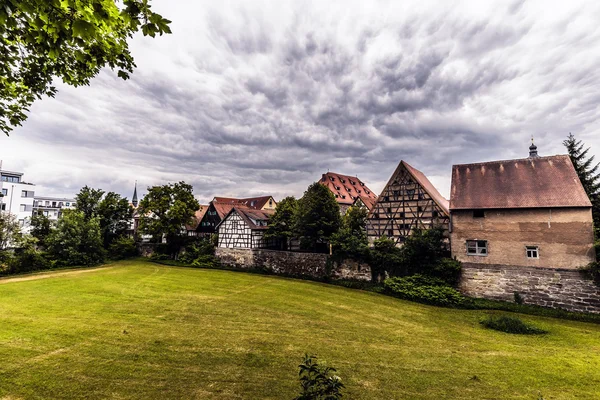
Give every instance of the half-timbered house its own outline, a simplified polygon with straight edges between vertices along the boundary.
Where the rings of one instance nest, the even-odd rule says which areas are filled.
[[[370,190],[358,177],[349,176],[331,172],[324,174],[319,182],[330,190],[334,195],[337,202],[340,207],[340,212],[343,214],[353,205],[357,198],[361,197],[364,199],[376,199],[377,195]]]
[[[207,236],[216,233],[216,227],[235,206],[267,211],[270,210],[275,210],[277,203],[272,196],[260,196],[262,197],[244,198],[240,199],[236,198],[215,197],[209,204],[206,212],[198,225],[196,230],[199,236]]]
[[[232,208],[222,221],[217,225],[218,241],[218,246],[226,248],[247,248],[251,249],[272,247],[276,245],[275,241],[266,239],[264,235],[268,227],[268,221],[275,211],[269,210],[259,210],[236,206]]]
[[[401,161],[372,208],[367,219],[367,234],[371,242],[383,236],[393,239],[397,246],[401,245],[415,228],[427,229],[437,226],[443,227],[447,234],[449,226],[449,202],[438,191],[424,174],[404,161]]]

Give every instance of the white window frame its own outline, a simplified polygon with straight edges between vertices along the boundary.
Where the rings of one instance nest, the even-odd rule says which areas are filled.
[[[539,246],[529,245],[527,246],[525,246],[526,253],[526,257],[529,259],[539,259]],[[530,257],[530,251],[532,255]]]
[[[488,240],[481,240],[473,239],[466,241],[466,254],[469,256],[488,256],[489,252]],[[470,252],[470,250],[474,250],[474,252]]]

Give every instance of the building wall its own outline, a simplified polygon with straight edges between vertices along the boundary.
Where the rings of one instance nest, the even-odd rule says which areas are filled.
[[[275,210],[277,205],[277,204],[273,198],[270,199],[270,200],[265,203],[261,210]]]
[[[218,247],[216,251],[216,255],[224,265],[234,268],[242,269],[261,268],[275,274],[288,276],[307,277],[314,279],[324,279],[328,278],[335,279],[371,280],[371,270],[369,266],[352,260],[345,260],[339,263],[334,263],[328,268],[328,255],[320,253],[311,253],[282,251],[259,249],[237,249]]]
[[[519,294],[525,304],[533,304],[547,307],[560,308],[571,311],[600,313],[600,287],[582,272],[577,270],[548,268],[464,263],[463,267],[460,288],[463,293],[469,296],[508,301],[514,301],[515,293]]]
[[[474,218],[472,210],[452,210],[451,237],[452,255],[464,263],[481,264],[492,264],[537,267],[577,269],[595,260],[595,254],[593,246],[593,229],[591,209],[583,208],[557,208],[553,209],[535,209],[485,210],[484,218]],[[488,245],[488,254],[484,256],[467,255],[466,240],[486,240]],[[525,246],[539,246],[539,259],[527,258]]]
[[[76,205],[76,201],[73,199],[62,198],[42,197],[37,196],[34,198],[33,209],[33,214],[40,214],[44,215],[50,219],[55,221],[59,219],[62,215],[62,211],[66,209],[74,209]]]
[[[218,229],[218,247],[231,248],[252,248],[252,231],[248,225],[237,212],[233,211],[229,216],[224,219]]]
[[[9,212],[14,215],[26,232],[27,231],[33,210],[33,206],[35,185],[21,182],[0,182],[0,191],[6,195],[0,199],[0,209],[4,212]]]

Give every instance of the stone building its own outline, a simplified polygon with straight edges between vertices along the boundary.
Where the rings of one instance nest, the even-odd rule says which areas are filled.
[[[404,161],[400,161],[398,166],[370,211],[367,223],[367,235],[371,242],[383,236],[390,238],[400,247],[415,228],[427,229],[440,225],[447,233],[449,225],[449,215],[448,202],[438,191],[424,174]]]
[[[537,156],[537,148],[532,144],[529,158],[459,165],[453,165],[450,207],[451,217],[451,243],[452,255],[467,265],[500,265],[570,269],[582,267],[595,260],[591,204],[568,155],[541,157]]]

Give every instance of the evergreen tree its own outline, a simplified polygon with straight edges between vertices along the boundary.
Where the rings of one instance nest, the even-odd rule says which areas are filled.
[[[589,147],[585,148],[584,144],[581,140],[577,140],[571,132],[567,139],[563,143],[567,149],[569,155],[582,184],[593,206],[592,211],[596,235],[598,239],[600,235],[600,163],[594,163],[595,155],[588,156]]]
[[[310,185],[302,197],[298,202],[298,210],[296,216],[295,232],[300,239],[300,244],[303,249],[308,249],[315,250],[318,244],[328,241],[332,235],[338,231],[341,225],[341,219],[339,207],[332,192],[326,187],[317,182]]]
[[[294,236],[294,230],[295,218],[298,206],[298,202],[292,195],[283,199],[278,203],[274,214],[269,220],[269,225],[265,237],[275,239],[281,244],[282,249],[287,249],[289,240]]]

